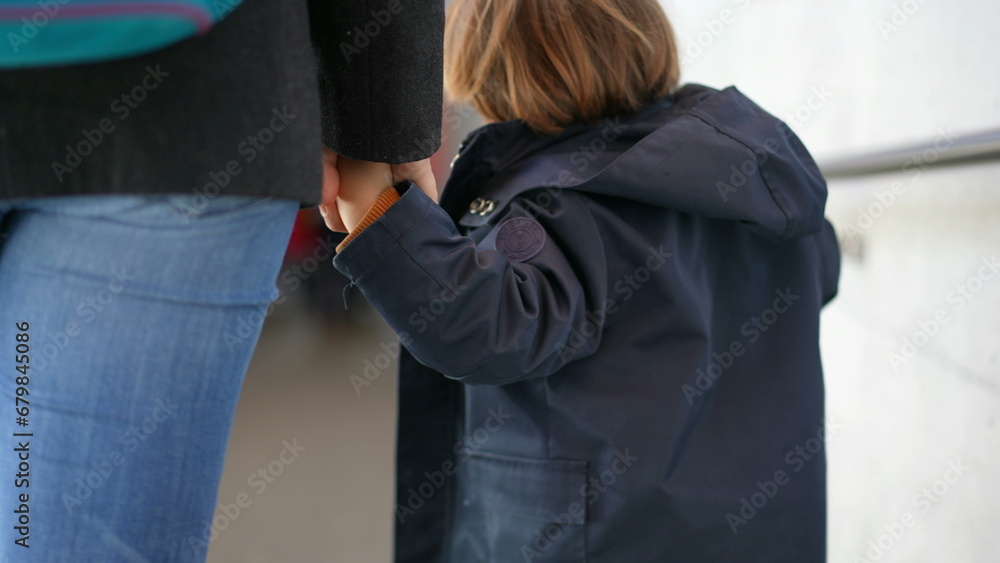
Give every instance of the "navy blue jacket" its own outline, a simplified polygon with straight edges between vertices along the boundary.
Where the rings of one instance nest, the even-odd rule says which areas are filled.
[[[417,189],[404,189],[401,199],[339,254],[334,264],[356,284],[401,337],[406,349],[401,359],[396,561],[417,562],[816,562],[825,560],[824,394],[818,341],[820,308],[836,294],[840,257],[832,227],[823,218],[827,185],[809,154],[789,128],[732,88],[718,91],[692,84],[636,116],[571,127],[557,137],[538,138],[521,122],[492,123],[470,135],[437,206]]]

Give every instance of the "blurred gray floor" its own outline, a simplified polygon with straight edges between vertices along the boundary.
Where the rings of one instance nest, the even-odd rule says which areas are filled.
[[[393,484],[392,462],[395,428],[395,362],[359,395],[349,380],[352,373],[362,376],[366,359],[378,359],[380,343],[395,341],[391,332],[374,314],[366,315],[350,329],[333,329],[304,314],[301,304],[291,302],[279,306],[266,324],[251,365],[237,411],[213,528],[216,535],[210,544],[209,563],[270,563],[283,562],[383,563],[390,562]],[[296,458],[283,452],[287,444],[306,449]]]

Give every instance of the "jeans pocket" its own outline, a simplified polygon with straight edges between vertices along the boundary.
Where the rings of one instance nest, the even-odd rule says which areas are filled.
[[[563,460],[543,460],[477,453],[463,463],[460,475],[457,506],[452,527],[451,558],[452,563],[507,563],[521,561],[553,563],[582,563],[586,561],[586,503],[582,493],[586,483],[587,465],[585,461]]]

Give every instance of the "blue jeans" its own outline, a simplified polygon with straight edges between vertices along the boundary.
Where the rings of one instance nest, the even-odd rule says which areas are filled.
[[[276,297],[275,284],[298,205],[293,201],[229,196],[208,200],[201,196],[85,196],[0,201],[0,446],[0,562],[89,563],[204,561],[225,451],[239,391],[270,301]]]

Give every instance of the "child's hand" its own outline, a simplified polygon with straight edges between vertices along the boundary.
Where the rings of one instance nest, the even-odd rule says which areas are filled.
[[[348,232],[353,231],[384,190],[393,186],[390,164],[349,159],[341,155],[336,163],[340,178],[340,189],[336,201],[341,218]]]
[[[351,232],[372,206],[384,189],[391,187],[403,180],[409,180],[435,202],[438,198],[435,179],[429,159],[396,165],[348,159],[324,147],[323,152],[323,165],[324,169],[322,202],[319,209],[328,228],[338,232]]]
[[[393,185],[390,164],[355,160],[338,155],[332,151],[324,149],[323,159],[324,171],[324,180],[322,202],[320,210],[328,227],[332,230],[342,232],[351,232],[375,202],[382,191]]]

